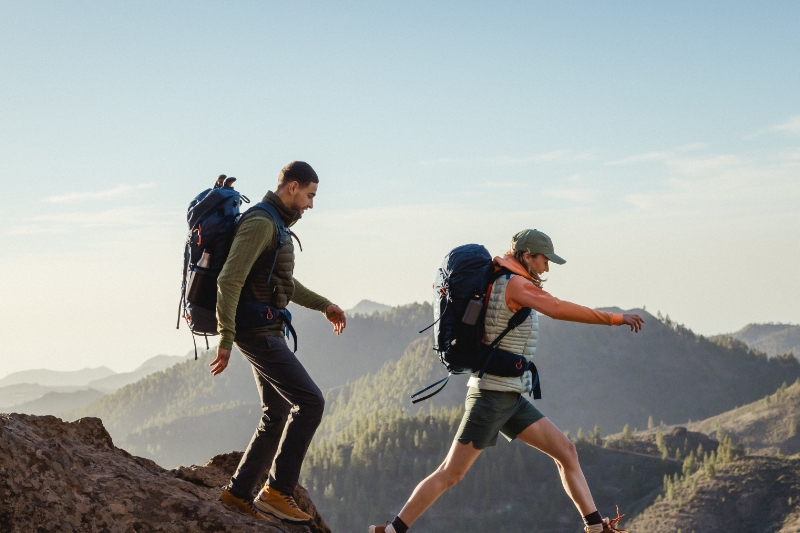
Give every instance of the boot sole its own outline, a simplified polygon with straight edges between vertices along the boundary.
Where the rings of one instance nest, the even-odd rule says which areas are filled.
[[[294,517],[281,512],[258,498],[256,498],[253,503],[258,510],[272,515],[280,519],[296,523],[311,523],[312,517],[306,519]]]
[[[264,515],[258,516],[254,516],[233,505],[228,504],[219,500],[222,505],[227,509],[256,520],[268,520]]]

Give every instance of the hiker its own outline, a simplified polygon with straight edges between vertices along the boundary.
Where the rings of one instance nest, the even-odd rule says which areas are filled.
[[[448,455],[438,469],[419,483],[398,515],[384,526],[370,526],[369,533],[405,533],[438,497],[461,480],[483,449],[495,445],[499,432],[509,441],[516,438],[552,457],[556,463],[565,490],[583,517],[587,533],[611,533],[619,519],[603,519],[596,507],[578,461],[575,445],[523,395],[535,388],[531,372],[527,371],[522,376],[504,377],[476,372],[469,379],[464,414]],[[563,265],[566,261],[555,253],[551,239],[541,231],[522,230],[512,238],[512,248],[502,257],[495,257],[493,261],[495,272],[505,268],[505,273],[494,281],[487,299],[484,327],[485,342],[490,343],[501,333],[510,317],[522,308],[531,308],[531,313],[524,323],[507,333],[498,346],[531,360],[535,352],[538,335],[538,312],[555,319],[602,325],[627,325],[636,333],[642,328],[643,320],[638,315],[609,313],[595,310],[555,298],[541,288],[544,281],[541,276],[548,271],[550,262]]]
[[[252,366],[264,413],[230,483],[222,491],[220,499],[224,504],[252,517],[267,520],[262,512],[293,522],[308,522],[312,517],[300,510],[293,497],[305,454],[323,415],[324,401],[322,393],[284,340],[284,322],[275,319],[271,324],[244,329],[235,325],[242,317],[236,315],[242,301],[259,303],[269,316],[286,314],[285,309],[289,302],[323,312],[338,336],[346,327],[346,316],[341,308],[305,287],[293,276],[295,252],[291,230],[276,251],[281,229],[267,210],[251,209],[241,218],[228,257],[218,278],[216,310],[220,337],[216,358],[210,365],[212,375],[219,375],[227,367],[234,342]],[[262,202],[281,218],[280,224],[291,227],[311,208],[318,188],[318,176],[309,164],[295,160],[281,170],[275,192],[268,191]],[[270,475],[254,500],[253,491],[268,468]]]

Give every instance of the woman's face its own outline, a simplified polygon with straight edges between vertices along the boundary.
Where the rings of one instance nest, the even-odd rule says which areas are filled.
[[[529,270],[536,273],[537,275],[541,275],[545,272],[549,272],[549,261],[547,257],[542,254],[536,254],[534,255],[526,252],[523,257]]]

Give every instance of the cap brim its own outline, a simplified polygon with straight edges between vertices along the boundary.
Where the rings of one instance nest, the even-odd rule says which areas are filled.
[[[546,253],[542,255],[544,255],[551,261],[557,264],[562,265],[566,263],[566,260],[565,260],[556,254],[554,253]]]

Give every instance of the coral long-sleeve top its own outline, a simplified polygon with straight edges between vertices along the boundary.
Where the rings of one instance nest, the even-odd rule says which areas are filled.
[[[495,257],[494,262],[496,270],[503,267],[516,274],[508,283],[505,296],[507,305],[510,311],[514,313],[523,307],[528,307],[551,318],[561,320],[592,324],[615,326],[622,325],[622,314],[604,312],[596,310],[556,298],[533,283],[531,276],[525,268],[512,256],[508,255],[504,257]]]

